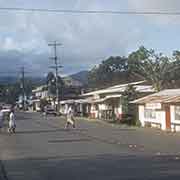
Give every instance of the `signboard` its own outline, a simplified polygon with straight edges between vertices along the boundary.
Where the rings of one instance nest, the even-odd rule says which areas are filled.
[[[146,109],[161,109],[162,107],[161,103],[147,103],[146,105]]]

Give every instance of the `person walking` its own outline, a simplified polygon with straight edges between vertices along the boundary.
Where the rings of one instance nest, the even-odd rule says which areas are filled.
[[[65,128],[66,129],[70,126],[68,125],[72,125],[73,128],[75,128],[75,124],[74,115],[74,111],[72,106],[70,106],[67,111],[66,123]]]
[[[9,125],[8,132],[11,133],[15,133],[16,125],[15,118],[14,111],[12,108],[9,116]]]
[[[0,106],[0,133],[2,131],[3,125],[3,117],[2,106]]]

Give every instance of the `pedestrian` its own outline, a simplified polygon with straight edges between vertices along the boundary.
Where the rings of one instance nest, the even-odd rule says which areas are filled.
[[[9,116],[9,125],[8,132],[11,133],[15,133],[16,125],[14,112],[14,108],[13,110],[12,108]]]
[[[65,128],[66,129],[70,126],[68,125],[72,125],[73,128],[75,128],[75,122],[74,115],[74,111],[73,106],[70,106],[67,111],[66,123]]]
[[[0,133],[3,127],[3,117],[2,106],[0,106]]]

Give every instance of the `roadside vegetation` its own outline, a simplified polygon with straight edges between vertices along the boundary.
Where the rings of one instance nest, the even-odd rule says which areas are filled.
[[[118,56],[114,57],[110,57],[107,59],[102,61],[100,64],[93,67],[89,73],[88,80],[89,78],[89,87],[97,88],[101,88],[106,87],[120,83],[127,83],[142,80],[146,80],[146,83],[152,84],[154,88],[158,91],[167,88],[175,88],[180,87],[180,51],[174,51],[171,57],[166,56],[161,53],[157,53],[152,49],[146,49],[145,47],[141,46],[138,50],[129,54],[128,57],[122,57]]]

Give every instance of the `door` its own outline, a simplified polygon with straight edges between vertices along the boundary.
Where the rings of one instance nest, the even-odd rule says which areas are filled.
[[[165,107],[166,113],[166,129],[169,130],[171,129],[171,119],[170,110],[170,106],[169,105]]]

